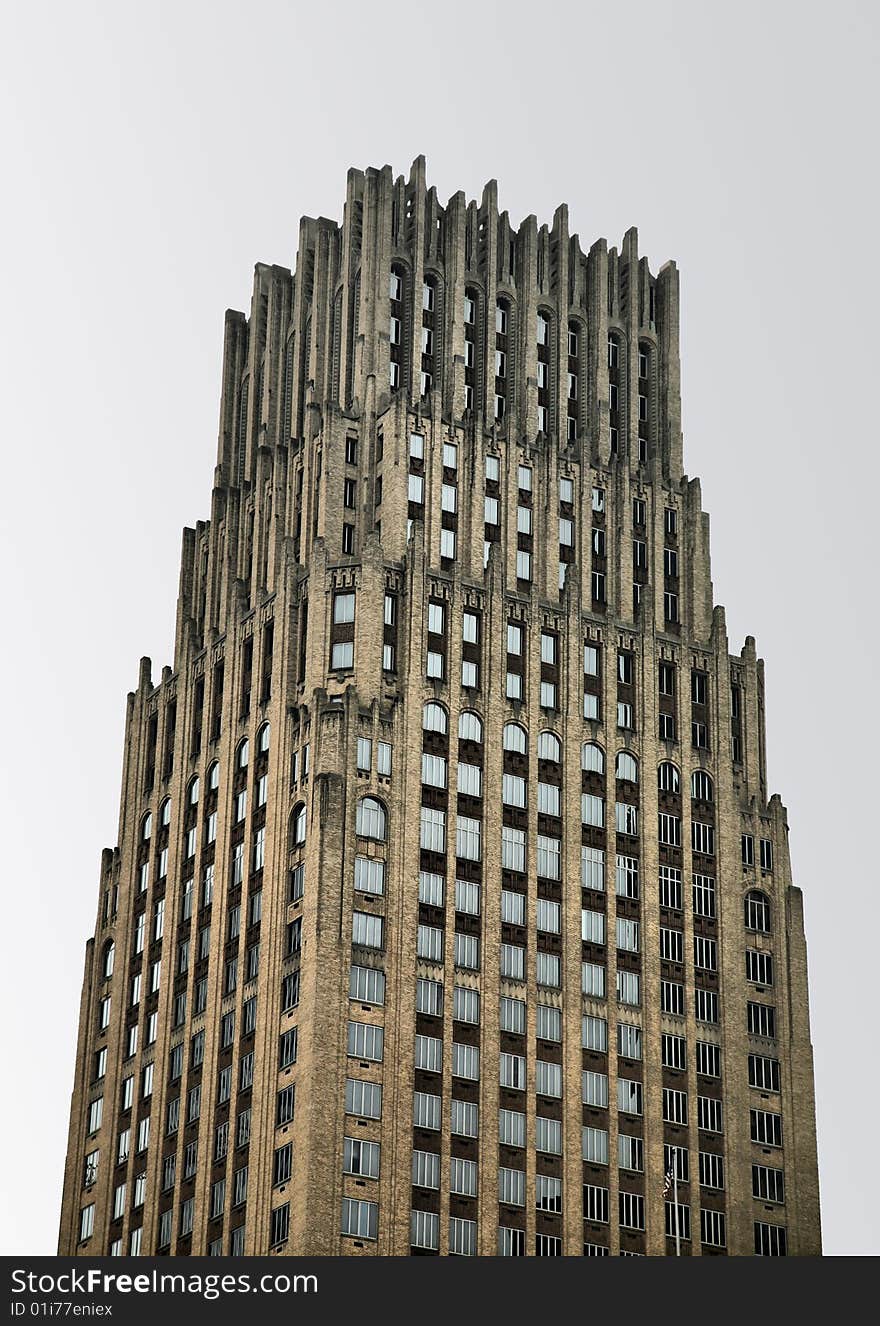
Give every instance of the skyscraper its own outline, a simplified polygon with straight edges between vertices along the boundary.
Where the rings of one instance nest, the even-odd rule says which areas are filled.
[[[302,220],[296,270],[257,266],[250,316],[227,312],[219,438],[210,519],[184,531],[174,662],[156,683],[146,658],[128,705],[118,847],[103,852],[97,925],[87,950],[59,1247],[63,1253],[614,1255],[817,1254],[821,1244],[802,893],[791,883],[785,809],[766,781],[763,667],[751,638],[732,656],[710,581],[708,523],[697,482],[683,473],[680,418],[678,270],[669,262],[654,276],[629,230],[619,251],[598,240],[585,254],[561,206],[550,229],[529,217],[514,231],[490,182],[479,205],[457,194],[441,207],[418,158],[407,181],[387,169],[349,172],[344,221]]]

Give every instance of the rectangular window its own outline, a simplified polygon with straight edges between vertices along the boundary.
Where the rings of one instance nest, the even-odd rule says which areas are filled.
[[[561,839],[538,834],[537,838],[536,867],[537,875],[545,879],[560,880],[561,860]]]
[[[616,937],[618,950],[636,953],[640,952],[640,926],[638,921],[618,916],[616,924]]]
[[[721,1077],[721,1055],[720,1048],[716,1043],[697,1041],[696,1050],[697,1072],[704,1076]]]
[[[692,820],[692,851],[707,856],[715,856],[715,831],[713,825],[694,820]]]
[[[717,941],[698,935],[694,935],[694,967],[702,970],[717,971]]]
[[[640,1005],[640,975],[634,972],[618,969],[616,981],[617,997],[619,1002],[627,1005],[636,1006]]]
[[[431,1016],[442,1016],[443,1010],[443,983],[435,981],[417,978],[416,1011]]]
[[[700,1186],[712,1190],[723,1190],[725,1185],[724,1178],[724,1159],[722,1155],[700,1151],[699,1156],[699,1176]]]
[[[608,1188],[586,1184],[583,1187],[583,1219],[595,1223],[608,1223],[609,1210],[608,1195]]]
[[[385,922],[382,917],[363,912],[355,911],[353,915],[352,944],[379,949],[383,947],[384,939],[383,927]]]
[[[422,758],[422,784],[442,789],[447,789],[447,762],[445,757],[431,754],[423,753]]]
[[[443,876],[435,872],[422,871],[419,875],[418,897],[420,903],[430,906],[440,907],[444,906],[445,881]]]
[[[523,1113],[502,1109],[499,1113],[499,1142],[505,1145],[521,1148],[525,1146],[526,1132],[526,1118]]]
[[[343,1197],[342,1206],[341,1233],[363,1239],[372,1240],[376,1239],[378,1235],[378,1204],[374,1202]]]
[[[457,768],[457,790],[459,794],[480,798],[482,794],[482,771],[480,767],[459,761]]]
[[[443,1044],[440,1038],[417,1034],[415,1045],[415,1067],[425,1072],[438,1072],[442,1071]]]
[[[453,1042],[452,1069],[452,1076],[475,1081],[479,1081],[480,1073],[480,1053],[478,1047],[467,1045],[457,1042]]]
[[[717,1024],[719,1020],[719,1013],[718,994],[713,991],[697,988],[695,992],[695,1016],[697,1021],[712,1024]]]
[[[500,1029],[515,1034],[524,1034],[526,1027],[526,1003],[522,1000],[503,996],[500,1001]]]
[[[644,1146],[642,1138],[618,1133],[618,1165],[620,1169],[635,1172],[644,1172]]]
[[[661,980],[660,988],[661,996],[661,1011],[677,1015],[683,1016],[685,1011],[684,996],[684,987],[682,983],[666,980]]]
[[[471,1024],[479,1024],[480,1016],[480,996],[479,991],[456,985],[453,992],[453,1019]]]
[[[522,1170],[500,1167],[498,1178],[498,1189],[499,1201],[505,1204],[521,1207],[525,1205],[525,1174]]]
[[[358,1001],[383,1005],[385,996],[385,973],[379,970],[357,966],[352,966],[350,972],[350,981],[349,998]]]
[[[432,1132],[440,1132],[440,1115],[441,1103],[439,1095],[434,1095],[425,1091],[414,1091],[412,1099],[412,1124],[417,1128],[427,1128]]]
[[[540,986],[552,988],[560,988],[560,958],[556,955],[547,953],[539,950],[536,956],[536,983]]]
[[[663,1088],[662,1097],[663,1120],[670,1123],[687,1125],[687,1093],[669,1088]]]
[[[450,1103],[451,1110],[450,1133],[454,1136],[477,1138],[479,1134],[479,1108],[477,1104],[458,1100],[453,1097]]]
[[[617,802],[615,810],[616,828],[617,834],[633,837],[638,836],[638,808],[628,803]]]
[[[481,889],[479,884],[464,880],[455,880],[455,910],[463,914],[480,915],[480,899]]]
[[[715,877],[695,873],[693,879],[693,907],[695,915],[714,918],[716,914]]]
[[[536,1209],[553,1213],[562,1213],[562,1184],[561,1179],[541,1174],[536,1174]],[[547,1148],[537,1146],[538,1151],[543,1151]],[[536,1123],[541,1124],[540,1118]]]
[[[760,1110],[750,1110],[750,1132],[751,1140],[765,1146],[782,1147],[782,1115],[773,1112]]]
[[[520,946],[508,944],[502,944],[500,948],[500,969],[502,977],[517,980],[525,980],[525,949]]]
[[[749,1085],[762,1091],[779,1092],[780,1088],[780,1065],[777,1059],[765,1056],[750,1054],[748,1057]]]
[[[756,1255],[781,1256],[787,1255],[787,1236],[785,1227],[762,1222],[754,1222],[754,1246]]]
[[[422,806],[421,811],[421,820],[420,843],[422,850],[430,851],[440,854],[445,853],[446,823],[446,815],[444,811]]]
[[[417,953],[419,957],[431,962],[443,962],[443,932],[441,928],[424,925],[419,925],[417,932]]]
[[[355,1079],[348,1078],[346,1084],[345,1113],[366,1118],[381,1119],[382,1095],[382,1084],[371,1083]]]
[[[383,1027],[365,1023],[349,1021],[348,1026],[348,1037],[347,1052],[349,1057],[377,1062],[381,1062],[383,1057],[384,1037],[384,1031]]]
[[[714,1098],[697,1095],[697,1116],[698,1128],[703,1131],[721,1134],[723,1131],[723,1105],[721,1101]]]
[[[347,669],[353,667],[354,657],[354,641],[345,641],[333,644],[331,654],[331,670]]]
[[[587,1126],[583,1126],[582,1131],[582,1157],[585,1162],[597,1164],[608,1164],[609,1155],[608,1134],[606,1130]]]
[[[582,942],[605,945],[606,925],[606,917],[604,912],[588,909],[582,909]]]
[[[501,1053],[499,1057],[499,1078],[501,1086],[512,1090],[524,1090],[526,1085],[526,1062],[523,1056],[507,1053]]]
[[[581,884],[584,888],[604,893],[605,887],[605,854],[602,848],[581,847]]]
[[[604,967],[598,964],[586,962],[582,962],[582,993],[587,996],[598,998],[606,998],[606,972]]]
[[[662,866],[659,869],[659,893],[661,906],[673,910],[682,911],[682,892],[681,869]]]
[[[748,982],[764,986],[773,986],[773,959],[771,954],[763,951],[748,948],[745,955],[746,959],[746,978]]]
[[[606,1074],[585,1070],[582,1074],[582,1103],[595,1108],[608,1108],[608,1079]]]
[[[747,1005],[747,1028],[749,1033],[755,1035],[767,1038],[774,1038],[776,1034],[776,1028],[775,1007],[750,1001]]]
[[[644,1196],[636,1193],[626,1192],[619,1192],[619,1227],[637,1230],[645,1230]]]
[[[591,794],[583,793],[581,798],[582,804],[582,824],[600,828],[605,826],[605,805],[604,798]]]
[[[502,868],[520,873],[525,872],[525,831],[502,826]]]
[[[380,859],[355,856],[354,885],[357,890],[375,895],[382,895],[384,891],[384,882],[385,862]]]
[[[663,846],[681,846],[681,821],[679,817],[665,812],[658,812],[658,840]]]
[[[550,1005],[539,1003],[536,1008],[536,1038],[560,1042],[562,1037],[561,1022],[561,1010]]]
[[[458,815],[456,827],[456,854],[459,859],[474,861],[481,861],[481,824],[480,820]]]
[[[439,1154],[414,1149],[412,1157],[412,1186],[426,1189],[439,1189],[440,1183],[440,1158]]]
[[[456,967],[471,970],[479,970],[479,937],[456,931],[454,941],[454,963]]]
[[[784,1181],[784,1170],[760,1165],[751,1166],[753,1196],[762,1201],[781,1204],[785,1202]]]
[[[335,624],[353,623],[355,618],[355,594],[352,592],[336,593],[333,599],[333,620]]]

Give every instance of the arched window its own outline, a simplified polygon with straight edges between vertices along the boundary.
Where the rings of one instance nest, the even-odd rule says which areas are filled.
[[[672,762],[664,761],[658,767],[658,786],[659,790],[675,793],[678,793],[680,788],[680,777],[678,768]]]
[[[104,947],[103,954],[102,971],[103,979],[110,979],[113,975],[115,956],[115,944],[111,939]]]
[[[436,732],[445,735],[448,730],[448,716],[443,706],[434,702],[429,702],[424,705],[423,712],[423,731]]]
[[[557,735],[550,731],[542,731],[538,738],[538,758],[544,760],[559,763],[561,759],[561,743]]]
[[[711,803],[714,799],[714,785],[711,776],[703,770],[697,770],[692,773],[691,786],[692,799]]]
[[[459,740],[482,743],[482,721],[476,712],[465,710],[460,713],[459,724]]]
[[[289,846],[294,847],[304,844],[306,837],[306,807],[304,803],[298,803],[294,808],[291,815]]]
[[[587,742],[582,745],[582,770],[602,774],[605,769],[605,760],[604,753],[601,747],[595,743]]]
[[[616,761],[616,778],[619,780],[628,781],[634,783],[638,782],[638,765],[634,756],[630,752],[622,751],[617,754]]]
[[[191,806],[195,806],[199,803],[200,787],[200,781],[197,775],[190,783],[188,793],[188,801]]]
[[[751,890],[746,895],[744,901],[744,918],[746,930],[767,934],[771,932],[771,903],[768,896],[757,890]]]
[[[147,842],[150,840],[152,831],[152,815],[149,811],[144,817],[142,824],[142,829],[141,833],[142,841]]]
[[[357,803],[356,826],[356,832],[358,836],[372,839],[379,841],[386,841],[386,813],[383,804],[374,797],[362,797]]]
[[[159,813],[160,825],[164,827],[170,825],[171,811],[171,805],[170,798],[166,798],[161,802]]]
[[[503,731],[503,749],[525,755],[527,748],[527,733],[519,724],[507,723]]]
[[[264,753],[268,752],[270,743],[270,724],[267,722],[263,724],[258,733],[257,744],[258,753]]]
[[[210,766],[207,774],[208,784],[208,789],[211,791],[217,790],[219,786],[219,764],[215,761]]]
[[[240,744],[237,751],[236,760],[237,767],[240,769],[246,769],[249,761],[249,742],[246,737]]]

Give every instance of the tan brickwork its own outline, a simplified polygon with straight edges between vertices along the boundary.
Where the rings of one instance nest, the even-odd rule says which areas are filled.
[[[691,1222],[685,1255],[821,1251],[803,897],[791,881],[786,810],[766,785],[763,667],[751,638],[731,655],[723,609],[714,605],[700,484],[682,472],[678,272],[671,262],[652,275],[631,229],[618,250],[599,240],[585,254],[561,206],[550,228],[529,217],[514,231],[491,181],[478,205],[458,194],[441,207],[418,158],[407,181],[387,168],[349,172],[343,223],[303,218],[295,271],[258,264],[249,316],[226,312],[218,453],[209,519],[184,532],[174,662],[155,683],[148,659],[128,700],[118,846],[102,855],[97,923],[87,946],[59,1244],[60,1253],[400,1255],[467,1250],[497,1256],[501,1226],[526,1255],[675,1255],[664,1208],[665,1144],[688,1149],[689,1174],[678,1190]],[[464,750],[482,769],[481,799],[456,797],[462,712],[479,714],[483,741]],[[348,1020],[384,1029],[380,1062],[348,1055]],[[381,1118],[346,1112],[346,1079],[382,1086]],[[446,854],[424,855],[421,808],[445,809]],[[508,696],[508,622],[523,628],[523,694]],[[525,831],[526,870],[510,873],[501,856],[503,828]],[[384,996],[349,998],[351,966],[384,973]],[[480,823],[480,859],[455,859],[458,816]],[[753,1165],[784,1172],[784,1201],[753,1196]],[[384,837],[357,832],[358,803],[370,796],[385,808]],[[355,856],[385,861],[382,892],[355,888]],[[582,848],[604,848],[603,890],[582,890]],[[779,1115],[782,1146],[752,1140],[750,1110]],[[616,855],[638,859],[638,898],[618,897]],[[437,1187],[413,1187],[413,1150],[438,1155]],[[744,926],[746,893],[761,890],[770,908],[766,932]],[[414,1126],[414,1091],[439,1098],[439,1129]],[[446,757],[447,789],[422,787],[422,753]],[[345,1172],[346,1140],[379,1144],[378,1174],[359,1146],[361,1172]],[[453,1019],[454,987],[479,993],[478,1023]],[[605,914],[605,945],[581,942],[582,907]],[[499,1167],[523,1172],[523,1205],[501,1202]],[[420,870],[445,874],[443,907],[420,901]],[[714,916],[694,912],[694,874],[715,879]],[[582,792],[604,796],[605,829],[582,827]],[[417,1066],[417,1036],[442,1039],[440,1072]],[[618,1079],[642,1082],[642,1115],[618,1109]],[[749,1002],[775,1010],[775,1036],[748,1031]],[[502,1053],[525,1058],[524,1089],[501,1085]],[[353,946],[355,914],[383,925],[381,944]],[[526,1001],[523,1034],[502,1026],[500,998]],[[642,1139],[642,1169],[618,1167],[619,1136]],[[442,984],[437,1017],[418,1010],[417,979]],[[747,979],[746,949],[773,959],[772,984]],[[608,1106],[582,1100],[582,1073],[604,1073]],[[456,878],[479,885],[479,915],[456,910]],[[723,1188],[700,1182],[700,1153],[723,1157]],[[524,1147],[503,1141],[500,1110],[524,1116]],[[641,1030],[641,1058],[618,1056],[618,1025]],[[681,907],[662,905],[663,868],[681,871]],[[446,736],[423,731],[423,705],[434,700],[446,713]],[[686,1119],[664,1122],[664,1089],[687,1093]],[[585,1220],[585,1185],[605,1191],[606,1219]],[[504,804],[503,775],[526,778],[526,806]],[[607,1046],[582,1045],[584,1017],[605,1020]],[[682,1067],[663,1066],[663,1036],[685,1038]],[[698,1071],[698,1046],[720,1047],[720,1077]],[[637,806],[638,834],[615,831],[617,803]],[[637,952],[617,949],[617,920],[638,923]],[[702,1127],[700,1098],[722,1102],[721,1131]],[[479,1079],[453,1076],[467,1046],[479,1049]],[[602,775],[581,770],[585,742],[605,750]],[[683,986],[682,1011],[661,1007],[661,981]],[[712,777],[712,802],[691,800],[693,771]],[[584,961],[604,969],[605,991],[584,992]],[[454,1192],[454,1173],[476,1160],[474,1193]],[[505,724],[526,730],[526,756],[505,749]],[[681,845],[659,842],[658,815],[674,815]],[[608,1154],[582,1154],[586,1126],[604,1134]],[[619,751],[636,758],[638,781],[616,779]],[[442,933],[437,956],[420,951],[420,925]],[[600,650],[599,681],[584,676],[584,644]],[[779,1080],[750,1087],[750,1054]],[[715,967],[697,969],[695,944],[714,941]],[[667,929],[681,933],[681,960],[660,953]],[[674,667],[675,697],[660,696],[659,664]],[[280,1037],[296,1028],[295,1061],[280,1064]],[[542,731],[562,743],[558,762],[538,754]],[[678,790],[658,786],[661,761],[677,766]],[[715,832],[711,853],[693,857],[701,824]],[[443,636],[429,635],[429,603],[443,605]],[[334,621],[336,595],[354,595],[351,619]],[[705,679],[706,706],[692,707],[692,671]],[[291,1174],[275,1175],[276,1154],[292,1142]],[[463,640],[466,610],[479,619],[477,646]],[[632,682],[618,682],[618,651],[631,660]],[[505,919],[517,893],[524,895],[523,922]],[[645,1218],[621,1222],[623,1193]],[[542,658],[542,630],[555,639],[555,663]],[[359,768],[358,738],[371,741],[369,768]],[[286,1087],[295,1089],[291,1117],[278,1118]],[[584,689],[598,695],[596,716],[584,717]],[[743,864],[742,835],[752,835],[755,863]],[[430,676],[428,653],[443,655],[442,676]],[[464,685],[462,665],[477,663],[477,685]],[[663,713],[673,714],[675,737],[659,734]],[[503,965],[525,950],[522,978]],[[692,743],[692,722],[706,722],[706,741]],[[413,1210],[427,1238],[413,1248]]]

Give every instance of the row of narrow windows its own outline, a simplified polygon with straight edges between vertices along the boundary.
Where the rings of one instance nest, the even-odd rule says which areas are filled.
[[[500,296],[495,305],[494,349],[489,352],[495,421],[505,420],[513,396],[515,366],[515,310],[509,299]],[[419,376],[419,394],[424,398],[432,392],[441,360],[440,331],[441,291],[436,278],[429,274],[422,283]],[[405,381],[409,308],[406,269],[395,265],[389,279],[389,380],[392,391],[399,390]],[[566,332],[566,392],[565,435],[568,441],[577,441],[585,422],[583,410],[586,340],[585,324],[571,320]],[[554,416],[554,343],[552,314],[542,309],[536,314],[537,432],[549,434]],[[465,361],[465,410],[473,410],[476,390],[483,384],[476,356],[481,338],[482,298],[477,288],[467,286],[463,305]],[[624,392],[622,373],[625,357],[623,336],[612,333],[608,337],[609,423],[609,450],[619,455]],[[652,348],[645,342],[638,348],[639,388],[638,397],[639,461],[648,460]]]

